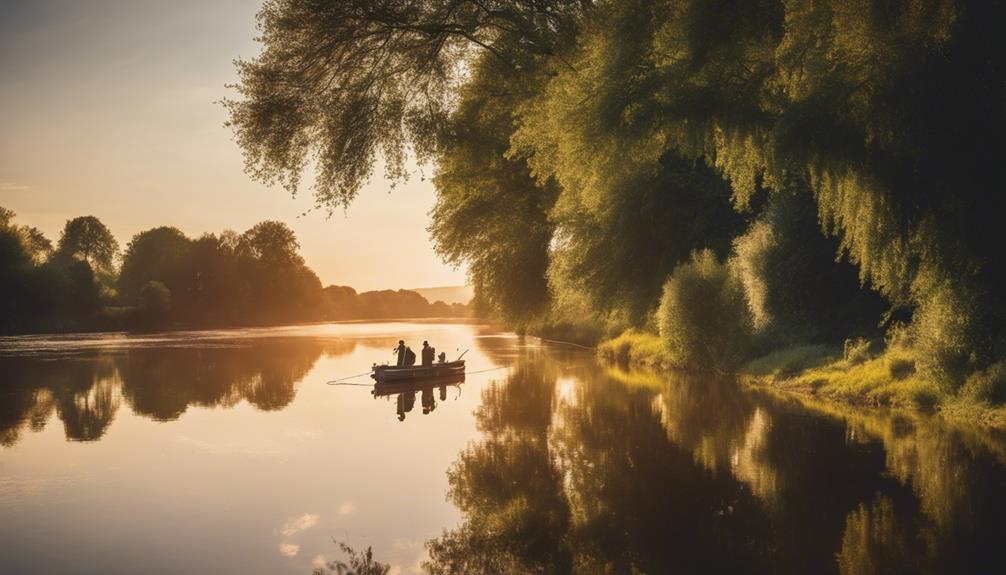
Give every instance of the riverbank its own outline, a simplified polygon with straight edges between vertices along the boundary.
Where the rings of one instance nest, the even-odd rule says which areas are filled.
[[[791,393],[827,402],[867,407],[899,408],[938,414],[949,421],[973,423],[987,427],[1006,430],[1006,407],[1001,398],[994,397],[991,391],[1000,387],[995,383],[1006,375],[1006,368],[1001,362],[984,371],[974,374],[955,394],[918,374],[911,350],[901,345],[891,345],[881,353],[872,353],[868,342],[860,341],[845,345],[845,349],[816,345],[794,346],[770,353],[740,366],[736,373],[740,381],[747,385]],[[668,351],[657,335],[642,332],[630,331],[598,345],[598,355],[612,362],[658,370],[677,370]]]

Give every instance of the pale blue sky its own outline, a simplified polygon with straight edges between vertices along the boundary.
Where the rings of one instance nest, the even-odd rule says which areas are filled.
[[[296,231],[305,258],[325,283],[349,284],[359,289],[439,286],[464,284],[464,271],[448,268],[437,259],[425,230],[434,200],[433,186],[418,177],[391,193],[379,174],[345,215],[340,212],[328,220],[322,212],[296,218],[313,204],[308,189],[294,200],[282,189],[270,189],[247,178],[239,151],[224,125],[225,113],[216,101],[230,94],[223,85],[236,81],[232,59],[253,57],[258,51],[254,16],[260,0],[169,1],[139,0],[36,1],[0,1],[0,205],[17,211],[17,222],[39,226],[54,242],[65,220],[76,215],[96,215],[112,229],[123,245],[137,232],[158,225],[174,225],[190,235],[230,228],[241,231],[266,218],[284,221]]]

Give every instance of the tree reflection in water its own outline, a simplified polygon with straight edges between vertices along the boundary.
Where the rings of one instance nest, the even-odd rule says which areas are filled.
[[[16,444],[25,430],[42,431],[54,411],[62,421],[67,439],[78,441],[90,441],[100,439],[111,423],[119,406],[119,399],[116,390],[118,383],[114,363],[107,357],[56,362],[22,357],[0,357],[0,373],[4,374],[4,401],[0,402],[0,443],[8,447]]]
[[[203,407],[230,407],[243,400],[261,410],[280,410],[294,399],[297,383],[304,378],[322,354],[336,356],[350,353],[357,345],[351,341],[324,341],[279,339],[208,346],[141,348],[120,352],[83,353],[54,361],[32,356],[0,356],[0,372],[5,374],[5,400],[0,403],[0,442],[7,447],[16,444],[26,430],[41,431],[54,411],[63,424],[68,440],[91,441],[100,439],[110,426],[122,400],[129,405],[134,413],[158,420],[175,420],[192,405]]]
[[[509,377],[485,388],[476,416],[483,438],[467,447],[449,471],[449,497],[464,514],[460,525],[428,543],[427,570],[433,573],[563,573],[772,572],[833,573],[1005,572],[1006,554],[995,539],[1006,531],[1006,480],[1001,439],[976,430],[960,431],[934,420],[826,407],[741,389],[731,380],[680,376],[672,378],[599,369],[592,361],[558,362],[543,351],[524,350]]]
[[[971,427],[955,427],[928,416],[859,410],[743,389],[729,379],[630,373],[600,367],[588,353],[546,348],[529,339],[479,337],[484,355],[511,369],[507,377],[484,386],[474,415],[481,437],[467,446],[448,471],[449,499],[462,511],[462,522],[429,543],[427,569],[433,573],[607,573],[720,572],[881,573],[1006,572],[1006,547],[998,541],[1006,530],[1006,443],[1001,436]],[[0,442],[10,447],[31,430],[39,431],[56,414],[69,440],[91,441],[103,437],[122,404],[147,418],[176,419],[191,406],[231,406],[243,400],[262,410],[280,409],[291,402],[301,381],[321,355],[348,354],[355,344],[307,340],[263,339],[211,346],[143,348],[60,356],[58,361],[19,355],[0,356],[4,398],[0,405]],[[427,414],[445,399],[446,387],[425,387],[396,395],[393,407],[405,414],[418,402]]]

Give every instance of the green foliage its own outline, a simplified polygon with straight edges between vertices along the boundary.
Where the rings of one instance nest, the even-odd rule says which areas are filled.
[[[808,357],[807,361],[794,363],[786,370],[763,369],[767,366],[779,365],[778,353],[786,354],[790,352],[777,352],[748,364],[743,370],[756,380],[769,377],[771,382],[785,388],[808,392],[855,404],[903,406],[929,410],[946,404],[948,393],[935,382],[916,371],[918,352],[907,345],[904,339],[892,340],[885,351],[878,355],[870,353],[870,344],[866,339],[848,340],[842,358],[838,359],[831,353]]]
[[[374,559],[372,549],[368,546],[365,551],[358,551],[344,542],[337,542],[341,551],[347,556],[347,561],[337,560],[327,562],[324,567],[316,567],[313,572],[314,575],[324,575],[333,573],[339,575],[386,575],[390,572],[391,566]]]
[[[961,395],[965,397],[980,401],[985,401],[996,404],[1006,403],[1006,361],[1000,361],[996,362],[985,369],[974,373],[968,377],[961,390]]]
[[[961,285],[954,279],[931,280],[928,274],[915,282],[924,286],[919,288],[925,295],[914,315],[911,330],[914,345],[919,353],[919,369],[929,377],[951,391],[956,391],[963,383],[968,373],[987,361],[989,352],[987,348],[988,343],[977,328],[982,321],[982,306],[970,287]]]
[[[358,319],[422,317],[467,317],[470,309],[466,305],[431,302],[409,290],[356,293],[352,288],[332,286],[324,291],[320,281],[298,253],[299,246],[293,231],[282,222],[263,221],[240,235],[232,231],[190,239],[174,227],[159,227],[140,232],[129,241],[118,279],[111,270],[96,272],[89,260],[100,266],[104,260],[94,253],[109,253],[116,241],[90,241],[105,236],[106,228],[96,220],[78,218],[69,222],[58,250],[52,254],[46,238],[33,227],[15,225],[13,212],[0,207],[0,333],[20,332],[249,325],[332,319]],[[103,284],[118,285],[118,297],[113,297]]]
[[[774,348],[873,334],[882,310],[875,289],[891,308],[886,318],[910,322],[917,376],[950,392],[1000,358],[1006,343],[1006,269],[998,229],[1006,204],[1006,173],[1001,168],[1006,90],[1006,38],[997,27],[1006,17],[1003,2],[849,0],[724,2],[717,0],[578,2],[347,2],[331,5],[308,0],[274,0],[261,10],[263,55],[239,66],[241,100],[228,103],[237,137],[254,176],[295,185],[312,154],[318,158],[317,200],[329,209],[350,202],[380,152],[393,175],[402,176],[409,147],[436,163],[438,199],[430,229],[445,260],[469,266],[482,308],[522,329],[575,311],[580,318],[643,327],[650,319],[662,282],[693,249],[709,248],[722,258],[734,239],[731,264],[760,338]]]
[[[598,354],[605,359],[627,365],[642,366],[653,368],[664,368],[672,365],[669,351],[663,339],[654,334],[632,330],[627,330],[616,338],[604,341],[598,347]]]
[[[888,371],[889,377],[893,380],[903,380],[916,373],[916,368],[914,359],[910,358],[894,357],[889,359],[888,364]]]
[[[447,121],[440,138],[434,182],[439,193],[429,229],[438,253],[449,263],[457,265],[467,262],[470,278],[484,315],[500,317],[520,329],[544,317],[550,308],[551,296],[546,275],[553,225],[548,216],[557,196],[557,187],[547,183],[540,187],[524,162],[504,157],[513,127],[513,109],[524,86],[512,79],[512,71],[488,55],[479,60],[470,82],[460,94],[457,108]]]
[[[572,191],[566,186],[550,216],[557,226],[551,255],[550,276],[554,289],[584,293],[590,308],[599,313],[623,312],[630,324],[641,327],[657,305],[663,284],[676,265],[686,260],[694,249],[710,247],[720,256],[726,256],[732,237],[742,229],[744,218],[730,208],[728,185],[703,163],[695,163],[668,155],[658,162],[653,172],[645,171],[634,179],[624,177],[619,181],[592,182],[597,186],[605,186],[596,200],[587,200],[589,190]]]
[[[61,233],[56,252],[57,257],[72,259],[81,259],[98,272],[109,273],[114,272],[114,261],[119,252],[119,245],[111,231],[99,220],[93,216],[80,216],[67,221]]]
[[[740,283],[731,273],[727,265],[719,262],[711,250],[695,252],[690,262],[679,265],[665,285],[658,314],[659,329],[673,363],[681,367],[729,370],[738,366],[746,357],[752,346],[753,324]]]
[[[856,270],[851,264],[834,261],[838,243],[824,237],[817,223],[814,201],[807,193],[777,192],[771,194],[763,211],[745,234],[734,239],[730,264],[741,281],[757,330],[779,344],[809,342],[830,344],[841,340],[849,333],[868,333],[875,330],[884,306],[883,298],[859,284]]]
[[[864,338],[846,339],[843,348],[843,359],[850,365],[857,365],[865,362],[873,357],[871,350],[871,342]]]
[[[124,255],[118,282],[119,295],[128,303],[137,303],[142,288],[152,281],[168,287],[173,292],[181,293],[186,279],[184,267],[190,255],[191,242],[178,228],[168,227],[159,227],[136,234],[129,243]]]
[[[287,268],[303,265],[304,260],[298,253],[299,245],[294,232],[285,223],[277,221],[264,221],[257,224],[242,234],[238,240],[238,248],[239,252],[267,266]]]
[[[807,370],[827,364],[835,359],[834,352],[831,348],[821,345],[800,345],[776,350],[764,356],[758,358],[744,365],[742,371],[746,374],[758,377],[767,377],[774,381],[780,381],[797,375]]]
[[[139,310],[145,322],[149,325],[163,323],[168,317],[171,311],[172,303],[172,291],[162,283],[157,281],[148,281],[139,292]]]
[[[245,154],[247,171],[261,181],[278,182],[295,192],[308,162],[316,163],[315,196],[319,204],[330,208],[349,203],[371,174],[376,156],[381,154],[388,176],[404,180],[409,147],[426,157],[435,150],[436,135],[472,58],[483,53],[507,68],[521,69],[515,48],[535,54],[549,54],[556,41],[569,34],[571,24],[584,5],[580,0],[562,0],[543,4],[523,1],[482,2],[466,0],[437,0],[428,2],[351,0],[334,3],[311,0],[272,0],[265,3],[258,15],[262,53],[252,61],[237,61],[240,99],[225,101],[237,139]]]
[[[0,208],[0,331],[14,332],[41,326],[51,326],[62,329],[78,329],[101,310],[101,287],[91,264],[78,253],[77,257],[68,257],[68,251],[74,237],[98,237],[104,234],[77,233],[81,230],[100,230],[105,228],[98,220],[83,219],[72,226],[62,254],[54,254],[47,238],[35,227],[15,225],[13,221],[14,211]],[[91,246],[89,253],[96,250],[92,241],[79,242]],[[114,245],[114,237],[112,243],[106,242],[104,248]]]
[[[466,317],[469,311],[468,306],[459,304],[448,305],[441,301],[431,303],[419,293],[409,290],[381,290],[358,293],[353,288],[346,286],[329,286],[324,289],[325,318],[341,320],[352,319],[421,318],[434,317]]]

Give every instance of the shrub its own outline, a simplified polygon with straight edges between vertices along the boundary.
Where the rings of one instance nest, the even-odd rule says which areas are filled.
[[[736,368],[745,358],[751,345],[753,324],[741,284],[727,266],[719,262],[711,250],[707,249],[693,253],[690,262],[679,265],[665,285],[658,313],[658,321],[660,334],[669,351],[670,360],[679,367],[727,370]]]
[[[901,380],[913,375],[916,371],[915,362],[912,358],[906,357],[893,357],[888,359],[888,372],[891,378],[895,380]]]
[[[968,378],[962,388],[962,395],[978,400],[994,403],[1006,403],[1006,361],[999,361],[985,369],[974,373]]]
[[[885,305],[880,295],[861,285],[856,268],[847,261],[836,261],[837,240],[824,236],[817,222],[816,204],[810,194],[791,191],[771,193],[764,210],[743,235],[733,240],[733,251],[729,264],[742,285],[755,329],[777,345],[794,345],[810,343],[838,343],[849,333],[868,333],[876,328],[877,320]]]
[[[948,279],[931,279],[936,274],[926,274],[917,283],[922,301],[915,311],[911,328],[915,348],[918,354],[918,369],[928,378],[951,390],[957,390],[975,366],[975,352],[979,347],[981,336],[977,318],[979,314],[976,297],[966,288]]]
[[[819,367],[835,359],[831,349],[822,345],[803,345],[785,348],[774,351],[745,365],[744,370],[748,374],[756,376],[772,376],[772,379],[781,380],[795,376],[809,369]]]
[[[149,281],[142,288],[139,293],[140,301],[140,312],[143,320],[149,323],[159,323],[165,320],[170,312],[172,303],[171,291],[163,283],[156,281]]]
[[[668,351],[660,337],[653,334],[630,329],[613,339],[604,342],[598,346],[598,353],[603,357],[611,361],[631,365],[641,365],[656,368],[664,367],[668,363]]]
[[[942,396],[940,389],[933,383],[926,381],[918,381],[909,387],[907,391],[908,398],[916,408],[924,410],[930,410],[936,407]]]
[[[870,353],[871,343],[864,338],[846,339],[844,346],[844,351],[843,356],[846,362],[850,365],[858,365],[872,358]]]

